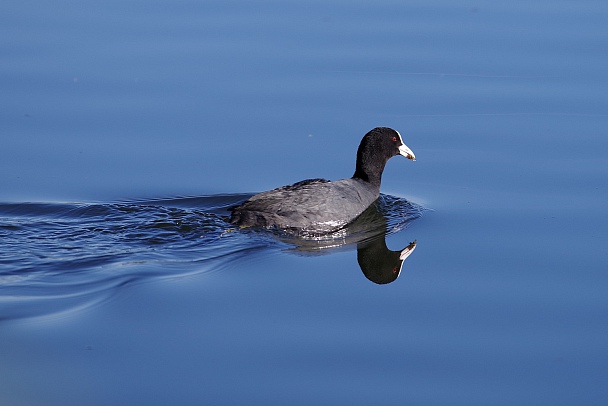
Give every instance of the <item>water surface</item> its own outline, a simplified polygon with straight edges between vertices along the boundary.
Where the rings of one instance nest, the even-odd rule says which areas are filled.
[[[217,195],[210,196],[105,204],[0,204],[0,236],[6,249],[2,253],[1,296],[3,320],[37,317],[63,312],[71,312],[104,300],[126,285],[143,282],[149,279],[182,277],[186,275],[211,272],[255,251],[266,249],[282,250],[302,255],[326,254],[337,249],[355,246],[362,270],[375,283],[390,283],[398,277],[404,258],[399,259],[400,249],[391,254],[384,242],[386,236],[405,229],[409,223],[422,215],[424,209],[403,199],[384,195],[356,221],[332,233],[315,236],[302,236],[291,231],[235,228],[229,221],[229,209],[245,200],[251,195]],[[389,272],[388,279],[383,274],[383,263]]]
[[[603,1],[557,2],[545,0],[459,4],[442,1],[357,3],[337,1],[305,3],[153,1],[86,3],[67,1],[58,6],[39,1],[7,3],[0,14],[0,143],[0,400],[7,405],[206,404],[511,404],[602,405],[608,397],[608,298],[608,206],[608,79],[608,7]],[[226,222],[226,208],[253,193],[309,178],[341,179],[354,173],[356,147],[364,133],[380,124],[398,129],[418,160],[391,159],[383,176],[381,209],[364,223],[371,226],[331,240],[302,242],[280,233],[234,230]],[[362,268],[369,252],[399,252],[415,240],[417,246],[391,283],[372,283]]]

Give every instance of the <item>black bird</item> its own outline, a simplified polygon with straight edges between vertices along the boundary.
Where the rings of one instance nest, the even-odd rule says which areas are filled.
[[[338,230],[354,220],[379,198],[382,173],[388,160],[394,156],[401,155],[415,162],[415,155],[403,142],[401,135],[395,130],[385,127],[377,127],[368,132],[362,139],[357,152],[356,169],[352,178],[335,181],[330,181],[323,179],[310,179],[254,195],[242,204],[231,209],[232,212],[230,222],[241,227],[261,227],[300,231],[311,235],[324,234]]]

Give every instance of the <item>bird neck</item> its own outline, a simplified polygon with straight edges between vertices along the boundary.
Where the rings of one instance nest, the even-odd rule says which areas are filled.
[[[369,183],[373,186],[379,190],[380,189],[382,173],[384,168],[384,164],[380,167],[376,168],[367,168],[362,165],[357,165],[356,171],[353,176],[354,179],[359,179]]]

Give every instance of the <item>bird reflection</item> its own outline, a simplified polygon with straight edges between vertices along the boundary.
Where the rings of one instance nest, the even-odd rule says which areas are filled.
[[[387,284],[395,281],[403,269],[404,261],[412,254],[416,247],[416,241],[412,242],[401,250],[395,251],[390,250],[386,244],[386,236],[389,231],[388,222],[388,208],[385,201],[380,201],[370,206],[363,214],[352,223],[343,229],[328,235],[321,236],[279,233],[279,239],[291,245],[290,252],[301,254],[320,254],[332,252],[339,249],[347,249],[356,243],[357,249],[357,260],[362,272],[368,280],[377,284]],[[402,222],[399,227],[393,227],[392,231],[398,231],[406,226],[407,222]],[[419,216],[414,213],[409,213],[412,220]],[[412,209],[416,209],[413,205]]]
[[[401,272],[405,260],[414,250],[416,246],[416,241],[412,242],[401,251],[392,251],[387,248],[384,238],[375,238],[370,241],[362,242],[357,245],[357,258],[360,268],[367,279],[378,284],[387,284],[395,281]]]

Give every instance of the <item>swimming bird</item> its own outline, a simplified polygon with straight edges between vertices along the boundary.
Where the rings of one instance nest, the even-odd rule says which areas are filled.
[[[321,235],[339,230],[354,220],[379,198],[381,179],[387,161],[394,156],[401,155],[415,162],[415,155],[404,143],[398,131],[387,127],[377,127],[366,133],[358,147],[355,173],[351,178],[334,181],[319,178],[305,180],[254,195],[239,206],[232,208],[230,222],[241,227],[262,227],[296,231],[314,235]]]

